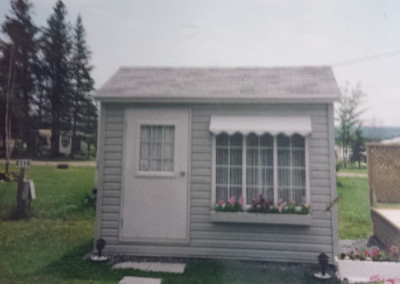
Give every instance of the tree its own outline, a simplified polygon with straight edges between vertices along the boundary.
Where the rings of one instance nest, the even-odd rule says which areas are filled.
[[[1,141],[0,145],[1,145],[0,151],[5,151],[6,139],[6,126],[5,128],[6,123],[5,121],[7,86],[9,73],[10,59],[11,54],[10,53],[11,49],[8,46],[4,41],[0,40],[0,135]]]
[[[14,118],[18,120],[20,133],[14,133],[16,137],[19,134],[27,144],[27,148],[28,154],[33,154],[35,150],[35,125],[32,119],[34,106],[35,88],[36,77],[35,79],[37,44],[36,36],[38,29],[33,23],[31,18],[32,8],[32,4],[27,0],[11,0],[11,16],[6,15],[6,19],[2,26],[2,30],[11,42],[5,47],[14,49],[13,64],[14,68],[13,75],[13,80],[15,99],[17,103],[12,105],[12,111]]]
[[[350,157],[350,162],[353,163],[357,162],[358,164],[359,169],[360,167],[361,162],[365,157],[366,156],[362,153],[365,152],[365,139],[362,134],[361,128],[361,124],[360,124],[355,131],[354,140],[352,144],[352,153]]]
[[[93,68],[89,62],[90,56],[90,52],[87,46],[85,38],[85,30],[83,26],[80,14],[77,18],[76,24],[74,30],[71,67],[72,65],[72,77],[73,95],[72,114],[73,112],[72,121],[72,134],[71,157],[80,149],[77,137],[77,132],[79,131],[88,134],[93,133],[96,129],[93,124],[93,120],[97,122],[97,112],[90,94],[94,88],[94,82],[90,74],[90,73]]]
[[[347,167],[349,154],[349,150],[351,147],[357,125],[361,124],[361,116],[365,109],[360,109],[360,105],[361,105],[366,94],[362,91],[360,82],[357,84],[355,88],[351,88],[348,82],[346,82],[346,86],[342,89],[342,93],[340,99],[340,104],[338,110],[338,115],[337,119],[339,122],[339,127],[338,131],[337,144],[341,146],[343,151],[343,161],[344,167]]]
[[[69,35],[70,27],[66,22],[66,16],[67,12],[64,3],[60,0],[58,0],[53,9],[53,13],[47,21],[47,27],[43,29],[43,35],[41,39],[41,46],[44,62],[44,71],[46,78],[46,95],[50,103],[50,114],[52,135],[51,138],[51,157],[60,156],[59,148],[60,132],[70,129],[72,96],[70,79],[71,77],[70,58],[71,40]]]

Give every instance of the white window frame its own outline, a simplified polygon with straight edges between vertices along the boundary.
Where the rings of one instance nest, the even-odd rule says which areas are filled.
[[[135,132],[135,136],[131,139],[137,139],[137,142],[135,148],[136,155],[137,159],[134,165],[134,172],[135,176],[140,177],[151,177],[158,178],[156,177],[165,178],[177,178],[178,176],[176,165],[176,161],[177,157],[176,157],[178,149],[176,147],[176,130],[177,126],[174,121],[166,120],[160,121],[162,120],[153,119],[151,120],[141,120],[137,122],[138,126]],[[146,171],[140,170],[139,162],[140,160],[140,147],[141,127],[143,126],[173,126],[175,130],[174,131],[174,155],[173,159],[174,159],[173,171]]]
[[[145,172],[149,173],[153,172],[158,173],[174,173],[175,163],[175,125],[171,125],[149,124],[139,124],[140,131],[139,142],[139,154],[138,158],[139,162],[138,169],[139,167],[139,172]],[[161,149],[160,166],[161,166],[160,170],[150,170],[152,162],[155,158],[151,156],[152,145],[156,142],[161,143]],[[150,136],[150,140],[142,141],[142,127],[150,127],[150,133],[153,132],[153,128],[157,127],[161,127],[161,141],[153,141],[151,133]],[[150,156],[144,158],[149,160],[149,170],[140,169],[140,161],[142,157],[141,152],[142,142],[150,143]],[[172,143],[173,148],[174,154],[173,152],[172,158],[164,158],[164,145],[168,143]],[[172,141],[171,141],[165,141],[163,135],[166,127],[172,127],[174,131],[174,136]],[[172,170],[164,170],[163,165],[165,160],[172,160]]]
[[[242,135],[243,142],[242,146],[242,196],[244,200],[244,207],[247,208],[251,206],[247,204],[247,192],[246,188],[247,184],[246,178],[247,178],[246,172],[247,168],[247,135]],[[277,135],[273,135],[273,177],[274,175],[273,187],[274,205],[276,206],[278,203],[278,158]],[[305,152],[305,176],[306,198],[306,202],[310,205],[310,175],[309,152],[309,138],[310,134],[305,136],[301,136],[305,138],[305,146],[304,144]],[[212,201],[212,209],[216,202],[216,136],[218,135],[212,134]]]

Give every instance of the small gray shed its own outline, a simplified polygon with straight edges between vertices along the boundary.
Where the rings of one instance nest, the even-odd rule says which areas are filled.
[[[334,102],[338,100],[340,91],[331,68],[327,66],[311,67],[233,68],[168,68],[146,67],[120,68],[97,93],[96,98],[101,103],[98,149],[98,192],[95,237],[107,240],[106,250],[108,254],[239,259],[315,263],[319,253],[324,252],[332,259],[338,251],[338,233],[337,206],[325,213],[326,208],[336,196],[334,137]],[[310,215],[214,212],[214,204],[232,198],[242,201],[247,209],[260,194],[275,207],[281,200],[294,202],[299,207],[304,201],[311,204]]]

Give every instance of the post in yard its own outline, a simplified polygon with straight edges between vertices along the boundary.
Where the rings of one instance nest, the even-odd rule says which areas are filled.
[[[21,168],[20,169],[20,174],[18,180],[17,202],[16,215],[17,218],[27,217],[27,200],[22,198],[24,187],[25,169],[31,165],[31,161],[29,160],[17,160],[16,163],[17,167]]]

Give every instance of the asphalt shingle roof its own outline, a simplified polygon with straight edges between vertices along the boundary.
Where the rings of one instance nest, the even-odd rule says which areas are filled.
[[[130,101],[160,101],[164,100],[194,102],[241,101],[245,102],[294,101],[318,101],[325,102],[336,101],[339,97],[340,92],[331,67],[327,66],[306,67],[236,68],[196,68],[182,67],[178,68],[172,67],[122,67],[98,90],[95,96],[98,100],[111,101],[115,100]]]

